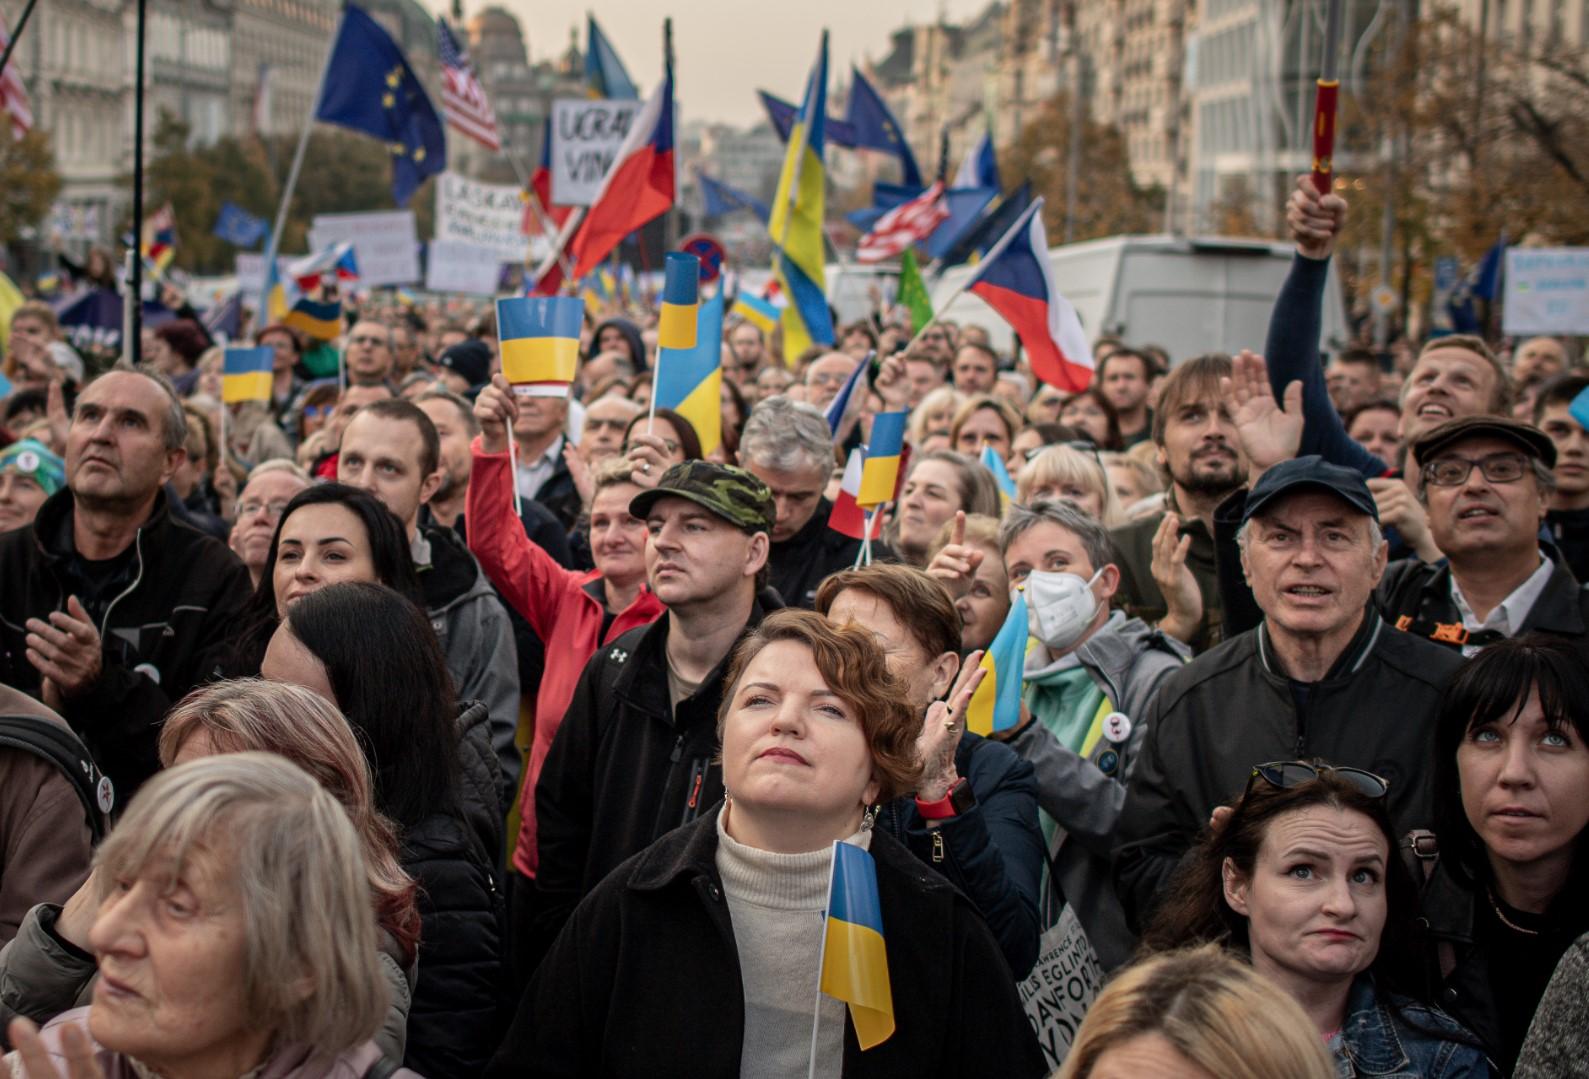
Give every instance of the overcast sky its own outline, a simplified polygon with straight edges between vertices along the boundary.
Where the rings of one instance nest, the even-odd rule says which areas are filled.
[[[586,13],[592,11],[645,96],[661,73],[661,17],[671,13],[674,27],[677,91],[685,119],[708,119],[744,125],[763,116],[754,91],[760,87],[789,99],[797,99],[815,55],[822,27],[830,30],[830,69],[835,75],[867,57],[879,60],[886,50],[891,30],[932,20],[941,12],[956,23],[983,11],[989,0],[503,0],[497,0],[521,20],[533,60],[550,59],[567,47],[570,26],[578,26],[582,48]],[[482,0],[464,0],[465,19],[489,5]],[[451,0],[421,0],[436,12],[449,13]]]

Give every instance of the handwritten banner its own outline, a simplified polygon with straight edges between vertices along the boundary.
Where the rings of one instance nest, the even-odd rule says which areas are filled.
[[[613,162],[641,105],[638,101],[569,98],[554,100],[552,112],[552,202],[560,206],[588,206],[593,202],[603,178]]]
[[[453,242],[490,250],[499,261],[523,262],[527,254],[527,241],[520,231],[525,209],[520,190],[516,185],[490,184],[472,180],[451,172],[442,173],[436,186],[436,240]]]
[[[1589,334],[1589,247],[1563,248],[1514,248],[1507,249],[1504,283],[1503,331],[1507,334]]]

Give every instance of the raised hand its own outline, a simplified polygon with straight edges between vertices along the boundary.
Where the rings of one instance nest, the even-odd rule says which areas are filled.
[[[473,412],[481,428],[481,450],[486,453],[499,453],[507,451],[509,434],[518,415],[518,404],[505,377],[499,373],[492,376],[491,383],[482,389],[476,399]]]
[[[1408,546],[1412,548],[1421,560],[1431,563],[1439,562],[1443,556],[1435,544],[1429,530],[1426,511],[1401,479],[1380,477],[1367,480],[1367,484],[1375,499],[1380,524],[1385,527],[1394,527]]]
[[[977,650],[966,656],[947,701],[936,701],[929,705],[917,743],[918,758],[923,766],[916,796],[925,802],[938,801],[946,796],[949,789],[959,778],[955,764],[955,753],[964,730],[966,712],[971,698],[987,672],[979,665],[984,652]]]
[[[882,361],[873,387],[883,401],[886,411],[901,411],[909,407],[910,387],[907,379],[903,353],[897,353]]]
[[[61,1045],[66,1059],[66,1069],[63,1073],[53,1062],[36,1025],[27,1018],[15,1018],[7,1029],[9,1041],[16,1049],[23,1071],[15,1074],[25,1074],[28,1079],[104,1079],[104,1073],[96,1060],[93,1045],[87,1034],[77,1025],[66,1025],[62,1031]],[[13,1079],[13,1072],[0,1059],[0,1079]]]
[[[1248,482],[1255,482],[1261,473],[1279,462],[1294,457],[1300,448],[1305,423],[1302,408],[1302,384],[1296,380],[1286,386],[1283,405],[1275,400],[1269,381],[1264,359],[1249,350],[1244,350],[1233,359],[1232,376],[1221,379],[1221,392],[1230,405],[1232,419],[1252,468]]]
[[[927,573],[939,581],[950,594],[952,598],[959,599],[969,591],[976,573],[986,554],[979,548],[966,546],[964,542],[965,534],[966,516],[963,511],[956,511],[950,541],[933,559],[927,568]]]
[[[103,661],[100,634],[77,597],[68,596],[67,611],[52,611],[46,619],[27,619],[26,654],[29,661],[55,689],[63,700],[73,698],[92,688],[100,678]]]
[[[1179,535],[1180,519],[1176,513],[1166,512],[1153,538],[1153,553],[1150,566],[1152,576],[1166,600],[1167,612],[1158,627],[1163,633],[1188,643],[1195,637],[1202,623],[1204,607],[1201,591],[1186,561],[1192,537]]]
[[[1319,195],[1310,176],[1301,176],[1287,202],[1286,215],[1287,225],[1300,253],[1309,258],[1326,259],[1332,254],[1336,241],[1344,225],[1347,208],[1345,200],[1333,193]]]
[[[573,444],[565,441],[562,452],[572,480],[580,496],[582,505],[588,509],[593,499],[594,493],[594,479],[589,465]]]

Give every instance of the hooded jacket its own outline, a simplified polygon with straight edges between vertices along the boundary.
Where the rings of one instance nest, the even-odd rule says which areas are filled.
[[[487,1076],[734,1076],[754,1073],[754,1062],[742,1062],[745,1005],[736,940],[715,857],[718,843],[716,810],[663,837],[619,866],[578,907],[532,982]],[[885,926],[885,946],[896,1030],[891,1037],[863,1053],[846,1014],[843,1077],[1037,1077],[1047,1070],[1008,969],[991,934],[968,900],[885,833],[874,832],[870,847]]]
[[[657,620],[665,608],[644,585],[630,606],[608,619],[602,576],[594,571],[579,573],[563,568],[541,546],[529,540],[512,510],[511,464],[508,452],[485,454],[475,440],[466,518],[472,523],[469,542],[482,567],[505,601],[519,613],[541,640],[555,643],[546,653],[545,667],[536,693],[533,742],[523,777],[520,800],[521,822],[513,856],[513,869],[528,877],[536,876],[537,854],[535,786],[584,666],[594,652],[631,630]]]
[[[1455,651],[1392,629],[1370,611],[1326,678],[1314,683],[1295,682],[1278,666],[1265,624],[1227,641],[1167,677],[1147,715],[1148,727],[1116,829],[1116,881],[1129,925],[1143,925],[1169,877],[1215,809],[1241,796],[1255,765],[1269,761],[1320,758],[1334,765],[1360,767],[1388,780],[1387,807],[1399,833],[1430,826],[1431,797],[1428,749],[1442,689],[1462,659]]]
[[[412,547],[426,612],[441,644],[459,701],[483,701],[489,713],[491,740],[501,771],[501,800],[507,805],[520,773],[520,757],[514,739],[518,723],[520,695],[516,649],[509,617],[474,557],[453,530],[433,525],[420,528]]]
[[[1008,743],[1035,768],[1038,804],[1055,827],[1048,847],[1054,854],[1055,887],[1074,910],[1106,972],[1128,961],[1135,943],[1116,896],[1111,865],[1119,820],[1127,798],[1127,786],[1148,731],[1148,717],[1164,680],[1184,667],[1189,649],[1139,620],[1118,611],[1069,655],[1102,697],[1079,753],[1061,743],[1039,715]],[[1117,741],[1108,737],[1102,720],[1111,713],[1120,713],[1131,722],[1125,737]],[[1041,653],[1036,650],[1028,654],[1029,665]]]
[[[229,649],[252,587],[246,567],[222,544],[171,518],[164,492],[157,492],[151,516],[138,530],[130,548],[107,568],[96,591],[87,587],[73,544],[73,494],[67,487],[46,499],[33,524],[0,535],[0,681],[37,697],[41,691],[40,674],[26,658],[26,621],[66,608],[68,595],[77,595],[96,622],[102,639],[103,669],[99,681],[89,690],[64,702],[61,711],[115,787],[116,804],[125,806],[141,783],[158,770],[158,726],[168,710],[215,669]]]
[[[603,331],[610,327],[619,330],[627,341],[632,355],[635,374],[648,370],[647,353],[642,335],[638,327],[628,319],[616,317],[604,321],[596,326],[591,338],[592,356]]]
[[[585,667],[536,785],[538,830],[536,955],[545,951],[581,898],[617,866],[670,830],[693,821],[723,797],[716,722],[732,646],[694,694],[671,708],[665,646],[672,619],[669,614],[646,626],[629,631],[595,653]],[[781,603],[765,588],[753,603],[744,628],[748,632]]]

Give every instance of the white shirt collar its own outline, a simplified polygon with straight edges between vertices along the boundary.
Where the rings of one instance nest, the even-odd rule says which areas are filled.
[[[1482,620],[1478,620],[1462,593],[1454,573],[1451,578],[1451,594],[1465,629],[1471,632],[1481,630],[1496,630],[1506,636],[1513,636],[1521,627],[1533,606],[1545,589],[1554,571],[1554,564],[1541,553],[1539,567]],[[1475,654],[1479,649],[1471,645],[1463,649],[1466,655]]]

